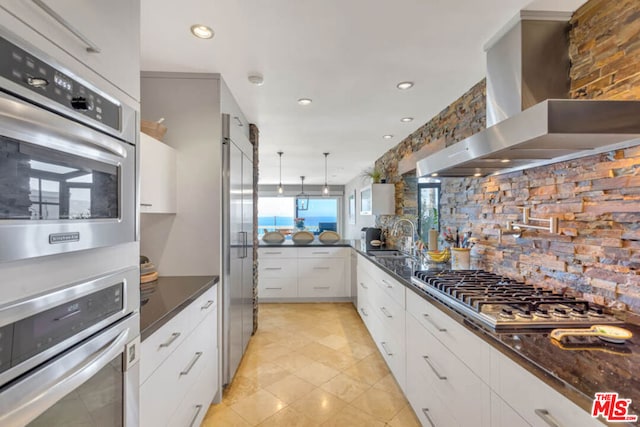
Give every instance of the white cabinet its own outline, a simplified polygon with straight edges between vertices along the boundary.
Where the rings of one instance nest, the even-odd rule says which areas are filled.
[[[183,426],[200,425],[210,404],[217,392],[219,384],[218,373],[217,318],[217,285],[206,292],[142,343],[141,356],[140,418],[142,426]]]
[[[136,100],[140,100],[140,0],[120,0],[84,2],[80,4],[73,0],[1,0],[1,7],[74,58]]]
[[[176,151],[171,147],[141,132],[140,137],[140,213],[177,213],[177,206],[176,185],[177,181],[176,166]]]
[[[492,427],[529,427],[530,425],[521,416],[493,391],[491,393],[491,413]]]
[[[361,204],[361,215],[395,215],[395,184],[373,184],[360,190]]]
[[[259,249],[258,296],[263,301],[335,300],[343,300],[350,296],[350,249],[345,247],[264,247]]]

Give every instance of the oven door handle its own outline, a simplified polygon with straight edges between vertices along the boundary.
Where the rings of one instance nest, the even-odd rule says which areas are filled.
[[[111,362],[114,358],[123,353],[130,334],[130,327],[125,329],[115,328],[99,336],[67,354],[60,357],[33,374],[3,391],[3,397],[0,401],[0,425],[26,425],[62,398],[78,387]]]

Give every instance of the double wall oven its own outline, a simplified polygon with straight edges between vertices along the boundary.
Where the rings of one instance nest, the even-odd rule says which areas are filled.
[[[33,274],[33,280],[48,282],[37,286],[41,293],[15,293],[21,286],[5,279],[0,286],[0,426],[39,426],[100,425],[133,427],[138,425],[139,349],[139,269],[135,259],[102,272],[101,249],[129,243],[128,252],[136,240],[136,169],[137,111],[73,73],[60,62],[0,27],[0,198],[0,278],[4,267],[9,271],[18,264],[28,281],[31,266],[35,267],[46,256],[54,255],[47,264],[54,267],[49,278]],[[64,280],[57,276],[64,269],[74,269],[75,251],[84,251],[84,260],[95,260],[95,266],[86,277],[78,275],[78,280]]]

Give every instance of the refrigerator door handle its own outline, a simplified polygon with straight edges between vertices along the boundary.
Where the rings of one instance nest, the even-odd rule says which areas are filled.
[[[245,231],[244,234],[244,250],[245,250],[244,254],[244,258],[248,258],[248,232]]]

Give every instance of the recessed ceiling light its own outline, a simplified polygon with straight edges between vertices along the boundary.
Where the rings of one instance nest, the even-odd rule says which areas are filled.
[[[312,100],[308,98],[302,98],[297,100],[298,104],[301,105],[306,106],[311,104],[312,102]]]
[[[248,80],[253,84],[259,86],[263,85],[264,81],[264,79],[262,75],[258,73],[256,73],[248,75]]]
[[[389,134],[388,135],[384,135],[383,138],[389,140],[387,139],[392,139],[393,137],[393,135]]]
[[[397,88],[401,90],[405,90],[409,89],[414,86],[414,83],[409,81],[405,81],[397,84]]]
[[[211,39],[214,35],[214,31],[209,27],[204,25],[198,24],[194,25],[192,25],[190,29],[193,35],[199,38],[204,39]]]
[[[411,117],[405,117],[400,119],[401,122],[409,122],[413,121],[413,118]]]
[[[504,163],[509,163],[510,161],[510,159],[502,159],[501,162]]]
[[[433,177],[437,177],[438,175],[438,173],[432,173],[431,176]]]

